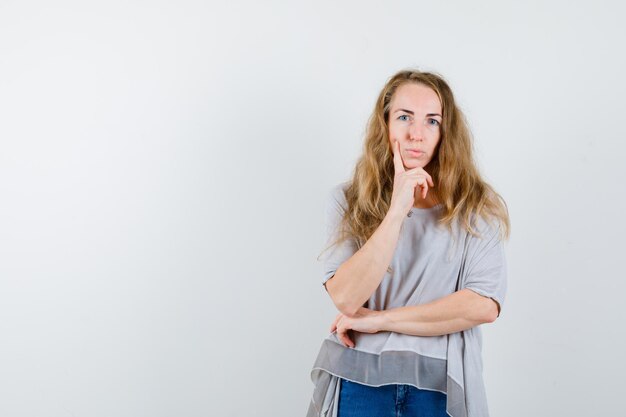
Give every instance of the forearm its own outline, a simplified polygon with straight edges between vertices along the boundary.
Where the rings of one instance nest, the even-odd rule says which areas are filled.
[[[380,312],[382,318],[380,331],[389,331],[418,336],[438,336],[462,331],[484,323],[493,322],[497,316],[497,307],[493,300],[478,294],[471,290],[464,289],[428,303],[414,306],[407,306],[386,310]]]
[[[340,312],[349,316],[354,315],[359,308],[369,299],[381,282],[391,262],[397,243],[404,216],[390,211],[373,234],[361,248],[338,268],[334,276],[326,282],[326,289]]]

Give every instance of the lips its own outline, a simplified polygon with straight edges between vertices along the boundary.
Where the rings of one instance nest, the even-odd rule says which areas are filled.
[[[414,149],[408,149],[406,150],[410,155],[415,156],[420,156],[424,154],[424,152],[420,150]]]

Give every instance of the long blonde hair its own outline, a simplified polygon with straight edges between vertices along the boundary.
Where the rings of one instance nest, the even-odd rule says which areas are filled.
[[[465,230],[475,236],[481,235],[475,230],[476,217],[482,217],[492,224],[498,223],[501,238],[508,239],[510,234],[510,222],[506,203],[498,193],[482,179],[474,160],[472,138],[465,117],[456,104],[452,91],[443,77],[435,73],[407,69],[397,73],[389,79],[380,93],[368,122],[362,155],[357,162],[352,179],[345,190],[347,209],[341,221],[339,237],[333,244],[350,236],[355,239],[359,248],[370,238],[389,210],[393,188],[394,169],[392,148],[389,139],[388,120],[391,102],[397,88],[406,83],[418,83],[431,88],[438,96],[442,106],[442,120],[440,140],[434,155],[427,168],[433,179],[436,199],[442,204],[442,213],[438,223],[445,225],[451,232],[454,223],[459,222]]]

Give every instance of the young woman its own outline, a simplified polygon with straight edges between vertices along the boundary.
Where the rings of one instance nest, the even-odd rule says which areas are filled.
[[[507,285],[507,271],[503,243],[508,238],[510,225],[506,203],[480,176],[473,157],[471,135],[450,88],[441,75],[405,69],[392,76],[381,91],[367,129],[363,154],[357,163],[352,180],[332,188],[327,213],[328,253],[324,261],[325,271],[323,284],[339,312],[330,327],[331,333],[324,341],[311,373],[315,388],[307,416],[371,417],[396,415],[421,416],[486,417],[488,410],[482,375],[481,334],[479,324],[494,322],[501,312]]]

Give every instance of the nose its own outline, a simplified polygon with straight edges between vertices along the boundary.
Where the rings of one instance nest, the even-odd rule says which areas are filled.
[[[411,140],[423,140],[424,138],[423,130],[424,126],[422,123],[416,122],[414,122],[410,124],[409,129],[409,135]]]

